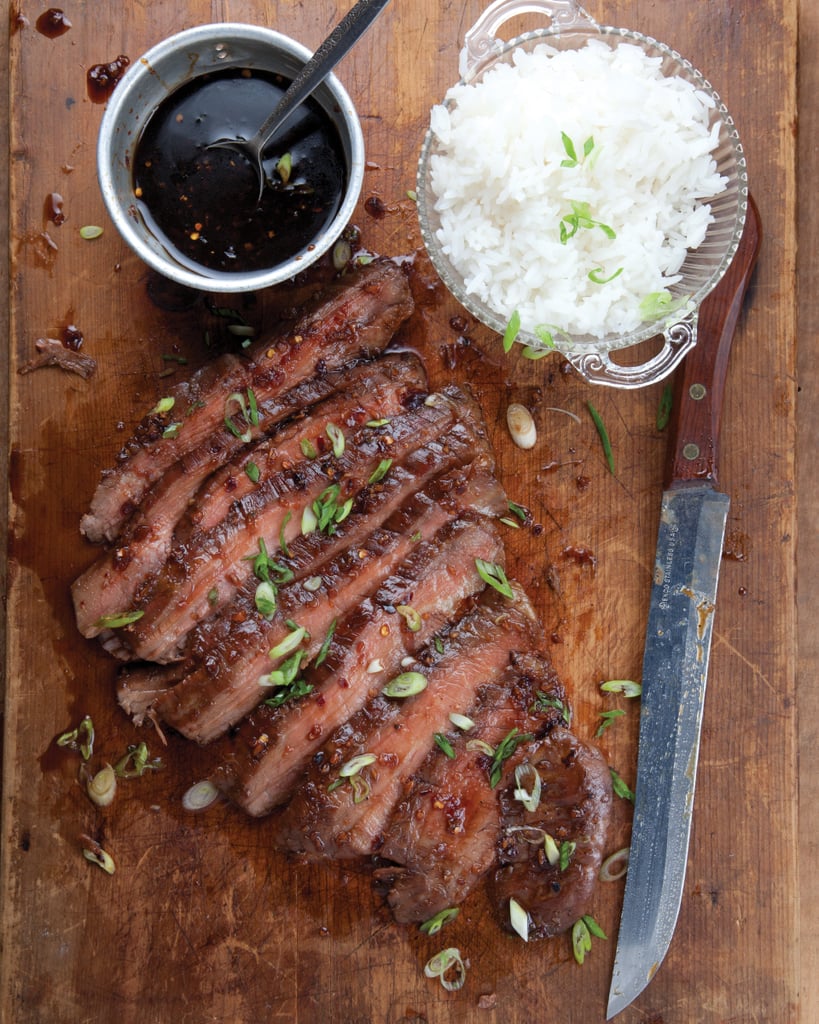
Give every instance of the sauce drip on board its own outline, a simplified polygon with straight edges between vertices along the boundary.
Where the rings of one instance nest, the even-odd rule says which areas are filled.
[[[152,115],[137,145],[134,164],[134,185],[137,205],[148,227],[181,264],[226,272],[245,272],[276,267],[309,246],[338,211],[347,178],[341,142],[329,117],[313,98],[303,103],[268,145],[265,155],[265,172],[268,182],[259,201],[256,173],[244,155],[230,148],[207,149],[212,142],[239,136],[250,138],[284,93],[289,81],[279,75],[236,68],[201,76],[172,93]]]

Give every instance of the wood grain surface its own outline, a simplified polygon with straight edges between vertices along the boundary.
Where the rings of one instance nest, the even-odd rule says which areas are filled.
[[[95,811],[77,784],[77,755],[55,749],[54,738],[89,713],[98,728],[94,764],[118,758],[141,735],[115,707],[112,660],[75,631],[68,586],[95,555],[77,527],[99,476],[139,418],[167,388],[165,352],[201,366],[225,331],[202,300],[173,310],[148,271],[127,249],[106,217],[95,179],[95,141],[103,108],[86,91],[87,68],[125,53],[131,60],[174,31],[209,21],[249,21],[274,27],[315,48],[347,6],[330,0],[61,3],[73,26],[54,39],[34,27],[46,5],[17,0],[9,11],[9,371],[9,519],[4,757],[0,1019],[13,1023],[188,1024],[203,1022],[456,1022],[603,1021],[623,888],[602,885],[590,909],[608,935],[578,967],[565,938],[528,946],[500,932],[483,890],[471,897],[458,920],[433,940],[392,923],[363,870],[295,865],[270,850],[269,827],[220,804],[195,817],[183,812],[179,797],[198,775],[191,745],[145,736],[164,771],[124,784],[110,809]],[[669,955],[646,992],[618,1018],[627,1024],[772,1021],[781,1024],[816,1018],[816,955],[804,949],[805,985],[800,984],[795,588],[796,294],[796,0],[728,0],[683,4],[662,0],[589,0],[584,7],[600,22],[637,29],[673,45],[709,77],[738,124],[764,229],[764,245],[732,352],[723,411],[720,485],[732,498],[713,644],[690,862],[678,927]],[[356,221],[367,249],[410,259],[418,309],[400,339],[424,355],[433,381],[469,380],[481,400],[510,497],[531,508],[538,528],[510,533],[510,562],[546,622],[555,664],[572,693],[578,733],[593,736],[601,712],[621,705],[627,713],[599,741],[612,767],[634,780],[638,710],[600,694],[600,680],[639,677],[666,441],[654,422],[661,385],[630,393],[589,387],[551,357],[535,363],[503,355],[497,338],[471,320],[445,293],[424,261],[410,189],[430,107],[456,79],[459,43],[484,6],[482,0],[395,0],[338,73],[361,114],[369,163]],[[52,367],[21,376],[40,337],[58,337],[69,323],[78,326],[98,369],[89,381]],[[444,944],[458,946],[470,963],[465,988],[451,994],[423,976],[423,963]],[[509,445],[503,410],[514,399],[531,405],[540,431],[536,448],[526,454]],[[294,296],[284,289],[232,302],[262,332]],[[81,833],[98,837],[117,860],[113,878],[82,860]],[[586,403],[592,400],[612,436],[616,473],[609,473]],[[630,806],[619,802],[610,848],[627,842]],[[65,223],[48,223],[43,204],[53,191],[64,196]],[[802,755],[816,765],[816,734],[807,727]],[[103,224],[103,237],[88,243],[77,232],[85,224]],[[811,915],[803,913],[802,936],[817,936]],[[364,200],[376,196],[384,216],[368,214]]]

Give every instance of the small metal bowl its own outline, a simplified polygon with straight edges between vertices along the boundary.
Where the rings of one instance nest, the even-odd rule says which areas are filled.
[[[666,45],[637,32],[599,25],[573,0],[494,0],[465,36],[459,67],[462,83],[472,83],[498,62],[511,63],[514,51],[522,46],[527,52],[544,42],[559,50],[578,49],[594,38],[614,47],[623,42],[638,45],[648,56],[661,58],[663,74],[681,76],[713,99],[712,124],[719,123],[719,143],[713,155],[718,172],[727,179],[727,189],[709,201],[714,219],[700,248],[689,252],[681,269],[681,280],[670,288],[673,299],[683,301],[687,313],[675,322],[647,322],[628,334],[611,334],[601,338],[585,335],[555,334],[554,345],[588,382],[623,388],[638,388],[662,379],[673,370],[696,342],[697,311],[703,299],[719,282],[737,250],[743,229],[748,203],[748,185],[746,163],[737,132],[728,111],[706,79],[686,60]],[[510,314],[489,307],[481,296],[468,292],[461,274],[450,260],[439,237],[440,218],[435,208],[436,198],[431,180],[430,161],[438,143],[431,128],[422,145],[417,177],[418,209],[422,238],[434,266],[451,293],[476,318],[499,333],[504,333]],[[550,27],[532,31],[504,43],[495,34],[513,16],[540,12],[550,19]],[[625,366],[611,360],[610,353],[654,338],[662,339],[662,347],[652,358],[638,366]],[[534,335],[521,330],[516,340],[541,351],[544,344]]]
[[[216,23],[186,30],[164,40],[131,65],[114,90],[102,120],[97,145],[98,179],[106,207],[121,236],[145,263],[165,277],[185,286],[216,292],[233,293],[262,289],[289,280],[327,252],[348,224],[360,195],[364,171],[364,145],[360,122],[351,99],[337,78],[331,73],[312,95],[338,130],[346,165],[346,190],[335,217],[311,242],[287,261],[265,269],[236,273],[182,265],[148,227],[135,202],[132,172],[135,151],[145,125],[163,100],[178,88],[207,73],[232,68],[249,68],[293,78],[312,55],[309,49],[278,32],[261,27],[236,23]]]

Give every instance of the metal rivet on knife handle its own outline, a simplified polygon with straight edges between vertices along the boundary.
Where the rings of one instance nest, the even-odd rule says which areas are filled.
[[[700,454],[700,447],[694,443],[688,443],[683,448],[682,453],[685,459],[692,461],[698,458]]]
[[[700,383],[693,383],[689,389],[689,395],[693,400],[698,401],[702,400],[705,396],[707,392],[706,387]]]

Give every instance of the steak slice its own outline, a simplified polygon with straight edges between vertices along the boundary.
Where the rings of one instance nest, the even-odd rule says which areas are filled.
[[[497,847],[499,866],[492,877],[491,890],[499,918],[504,928],[511,931],[509,901],[513,897],[528,914],[530,940],[554,936],[569,928],[585,913],[597,880],[610,821],[612,794],[610,771],[600,752],[594,747],[581,741],[566,728],[557,727],[541,740],[533,742],[521,753],[536,769],[542,781],[543,798],[535,811],[529,812],[514,796],[514,783],[500,791],[501,827]],[[572,851],[565,869],[544,857],[544,837],[549,834],[558,846]]]
[[[503,674],[514,651],[533,646],[538,629],[529,603],[520,591],[512,601],[493,593],[490,599],[459,620],[440,640],[444,653],[428,649],[413,670],[426,686],[407,698],[390,697],[382,691],[344,724],[314,757],[298,790],[279,818],[274,840],[279,845],[308,859],[355,857],[379,852],[390,815],[435,742],[434,735],[448,729],[450,712],[466,712],[472,705],[479,686]]]
[[[371,477],[384,464],[404,459],[413,451],[452,428],[458,411],[456,403],[440,395],[429,397],[425,406],[391,420],[388,432],[366,428],[349,438],[342,456],[329,455],[302,463],[262,480],[254,491],[233,504],[227,516],[212,530],[194,533],[187,541],[176,543],[161,571],[136,593],[134,604],[144,615],[118,634],[137,658],[161,662],[177,660],[184,654],[185,637],[194,626],[226,604],[250,573],[262,539],[268,551],[275,551],[281,542],[288,545],[302,534],[304,510],[321,501],[327,507],[333,492],[332,505],[339,510],[366,488]],[[335,521],[325,528],[337,532]]]
[[[304,677],[315,689],[303,701],[278,708],[261,707],[241,723],[236,734],[222,742],[218,754],[224,761],[210,778],[234,802],[256,817],[287,800],[308,762],[323,740],[360,708],[389,679],[400,673],[402,660],[413,655],[462,608],[464,602],[484,586],[475,566],[476,557],[501,558],[500,542],[491,524],[475,521],[474,515],[464,515],[443,525],[432,542],[418,545],[404,564],[378,590],[342,622],[336,630],[325,665]],[[419,620],[411,630],[395,607],[411,607]],[[443,504],[433,503],[430,509],[443,511]]]
[[[136,591],[151,573],[158,573],[171,551],[174,540],[181,543],[194,532],[215,528],[227,515],[231,505],[257,487],[251,476],[264,479],[304,460],[302,442],[309,441],[318,452],[325,454],[330,443],[326,430],[332,424],[347,432],[398,413],[424,393],[426,375],[415,357],[395,355],[307,381],[288,392],[293,409],[301,412],[298,420],[279,427],[271,436],[253,446],[241,445],[239,454],[223,467],[220,460],[228,448],[208,443],[185,455],[150,489],[114,547],[99,558],[73,583],[72,592],[78,629],[86,637],[94,637],[104,630],[101,622],[105,616],[132,608]],[[305,405],[309,397],[325,398],[311,407]],[[345,390],[335,391],[341,379]]]
[[[412,786],[392,814],[378,857],[394,863],[375,870],[376,887],[386,891],[386,898],[397,922],[425,921],[445,909],[458,906],[480,880],[497,862],[497,847],[501,830],[500,790],[511,781],[524,753],[507,738],[544,736],[562,720],[560,708],[565,695],[547,657],[541,653],[515,654],[501,678],[480,688],[467,716],[473,723],[466,732],[450,727],[445,736],[453,755],[450,759],[437,749],[429,754],[412,781]],[[500,764],[500,778],[491,786],[493,759],[475,741],[497,750],[506,739],[511,754]],[[550,704],[538,699],[539,694],[547,694]]]
[[[168,397],[173,398],[172,420],[183,424],[174,437],[163,436],[171,420],[170,414],[154,412],[146,416],[118,457],[117,467],[104,473],[80,526],[89,541],[114,540],[150,487],[182,457],[214,435],[230,436],[225,424],[227,399],[232,393],[245,394],[249,388],[257,394],[262,420],[268,412],[265,403],[319,371],[346,366],[381,352],[413,309],[409,284],[401,268],[387,260],[376,260],[321,294],[309,312],[281,336],[257,342],[247,351],[247,357],[223,356],[201,368],[189,381],[174,388]],[[242,422],[241,434],[249,424]]]
[[[351,545],[349,535],[342,538],[341,553],[320,565],[320,573],[310,578],[312,590],[295,581],[280,588],[277,612],[269,621],[253,608],[253,581],[242,591],[230,614],[198,630],[191,651],[201,666],[156,701],[155,712],[167,723],[190,738],[206,744],[234,724],[266,698],[258,679],[272,669],[267,653],[286,635],[288,619],[306,627],[314,639],[307,653],[312,657],[334,620],[353,610],[363,599],[373,593],[419,543],[429,540],[448,516],[445,487],[457,492],[457,482],[445,479],[432,492],[436,499],[422,493],[408,495],[424,478],[407,467],[401,471],[406,485],[392,491],[392,506],[398,510],[382,526],[370,531],[369,516],[361,516],[366,533]],[[498,487],[491,487],[494,504],[498,505]]]

